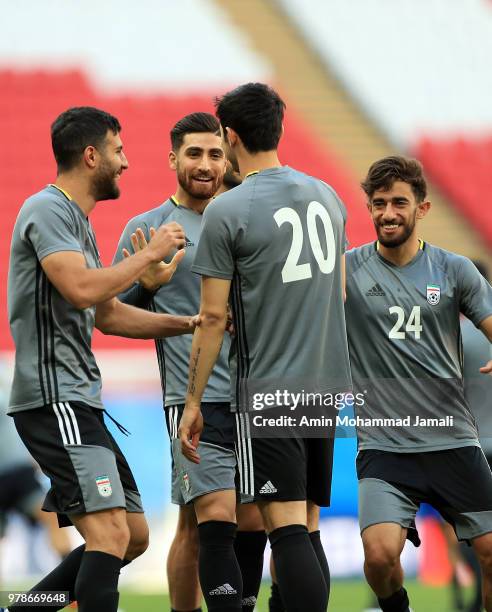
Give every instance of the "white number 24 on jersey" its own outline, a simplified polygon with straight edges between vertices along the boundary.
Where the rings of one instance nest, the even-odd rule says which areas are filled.
[[[419,339],[423,328],[421,324],[421,310],[420,306],[414,306],[409,316],[405,326],[405,331],[400,331],[405,323],[405,313],[402,307],[398,306],[393,306],[389,308],[390,314],[397,314],[397,320],[394,326],[389,332],[389,339],[406,339],[406,333],[414,333],[416,339]]]
[[[306,216],[308,235],[312,251],[321,272],[325,274],[331,273],[335,267],[336,249],[335,238],[331,219],[327,210],[323,205],[316,201],[312,201],[308,204]],[[298,264],[301,253],[304,239],[304,234],[301,219],[297,211],[289,207],[285,207],[278,210],[273,216],[279,228],[284,222],[292,225],[292,241],[289,253],[282,270],[282,279],[285,283],[312,278],[311,263]],[[324,230],[327,248],[327,255],[325,256],[322,249],[317,224],[317,218],[321,220]]]

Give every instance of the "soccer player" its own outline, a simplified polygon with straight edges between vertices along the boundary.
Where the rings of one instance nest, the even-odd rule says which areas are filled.
[[[118,578],[122,565],[143,553],[147,546],[148,532],[137,486],[126,460],[104,424],[100,374],[91,349],[91,336],[95,325],[104,333],[139,338],[153,338],[192,332],[196,318],[152,313],[120,303],[115,296],[134,282],[149,265],[158,264],[171,250],[184,246],[185,238],[182,228],[175,223],[158,228],[145,249],[115,266],[104,268],[100,261],[95,238],[88,216],[98,201],[119,198],[121,173],[129,166],[123,150],[118,119],[92,106],[68,109],[56,119],[51,128],[52,145],[58,171],[56,181],[25,201],[18,215],[12,237],[8,290],[8,305],[10,324],[16,348],[15,367],[9,409],[22,440],[52,484],[43,508],[59,513],[61,526],[72,522],[86,541],[32,590],[39,591],[69,591],[71,599],[78,599],[80,612],[114,612],[118,604]]]
[[[201,594],[198,577],[198,533],[194,506],[205,504],[208,495],[222,490],[229,497],[235,489],[234,418],[230,410],[230,387],[228,358],[230,342],[227,334],[215,367],[204,392],[202,405],[205,427],[202,437],[203,457],[200,465],[184,462],[177,438],[177,426],[183,410],[186,393],[191,338],[187,336],[155,340],[159,364],[168,432],[172,443],[172,501],[180,506],[176,533],[168,555],[167,570],[172,611],[199,611]],[[118,262],[127,254],[144,246],[149,236],[149,229],[170,221],[177,221],[186,233],[186,255],[170,283],[160,286],[158,269],[148,269],[140,281],[119,297],[122,301],[158,312],[194,314],[200,307],[200,277],[190,271],[200,236],[203,212],[217,191],[230,189],[241,182],[229,166],[226,172],[226,160],[221,144],[218,120],[209,113],[197,112],[181,118],[171,130],[170,168],[177,174],[176,193],[160,206],[137,216],[128,223],[120,239],[114,261]],[[243,579],[243,611],[251,611],[254,607],[260,585],[266,536],[257,509],[248,505],[239,510],[241,524],[235,541],[236,551]],[[201,531],[212,530],[214,523],[205,524],[202,520]],[[226,577],[214,587],[230,583]],[[204,563],[209,565],[211,560],[205,558]]]
[[[414,519],[421,501],[430,503],[453,525],[459,540],[470,540],[480,561],[484,580],[484,605],[489,612],[492,607],[492,476],[479,444],[475,422],[464,396],[462,351],[459,315],[460,311],[492,341],[492,289],[467,258],[427,244],[418,238],[417,224],[428,212],[431,206],[421,165],[415,160],[398,157],[388,157],[373,163],[362,185],[368,199],[368,205],[378,240],[347,252],[347,291],[346,312],[350,354],[354,384],[365,393],[365,404],[357,408],[359,453],[356,460],[359,485],[359,519],[365,555],[365,575],[383,611],[400,612],[409,610],[409,600],[404,588],[400,555],[407,538],[419,545]],[[479,370],[485,375],[492,373],[492,359]]]
[[[205,211],[201,237],[192,269],[202,275],[201,333],[193,339],[188,392],[179,430],[183,453],[190,461],[199,462],[204,450],[198,444],[203,428],[201,401],[209,376],[220,350],[227,316],[227,303],[231,295],[235,333],[231,353],[234,407],[237,411],[238,446],[241,491],[259,503],[271,544],[281,593],[289,611],[324,612],[328,599],[327,585],[321,567],[324,561],[323,548],[313,548],[306,525],[308,515],[321,505],[328,505],[330,496],[333,438],[258,438],[250,435],[250,413],[242,408],[246,384],[268,379],[289,389],[291,380],[318,382],[320,392],[329,388],[329,381],[351,385],[343,308],[343,265],[345,209],[332,189],[323,182],[280,164],[276,150],[283,130],[284,103],[275,91],[263,84],[251,83],[241,86],[217,100],[216,107],[227,155],[244,180],[241,185],[217,198]],[[233,503],[217,518],[216,529],[207,545],[225,545],[227,534],[233,532]],[[210,592],[206,604],[213,610],[221,608],[214,592]],[[203,576],[202,587],[207,592],[207,576]],[[239,610],[231,605],[223,610]]]

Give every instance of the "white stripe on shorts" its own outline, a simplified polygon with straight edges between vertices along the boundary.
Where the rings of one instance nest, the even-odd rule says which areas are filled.
[[[63,420],[56,404],[53,404],[53,409],[57,418],[62,439],[64,446],[68,445],[68,442],[66,434],[64,429]]]
[[[59,403],[58,405],[60,410],[60,412],[63,417],[65,424],[69,442],[70,446],[75,444],[75,440],[71,425],[69,416],[63,403]]]
[[[74,411],[71,407],[68,402],[65,402],[65,406],[71,419],[72,424],[75,437],[75,444],[80,445],[82,444],[81,439],[80,433],[78,425]]]

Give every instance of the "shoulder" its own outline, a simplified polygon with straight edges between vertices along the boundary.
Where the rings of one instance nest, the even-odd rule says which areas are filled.
[[[345,253],[347,274],[354,272],[365,263],[375,257],[376,257],[377,253],[375,246],[375,242],[370,242],[359,247],[353,248],[349,250]]]
[[[251,184],[246,184],[250,181],[246,181],[227,192],[222,193],[208,204],[203,214],[204,219],[234,218],[238,218],[247,212],[252,195]]]
[[[441,268],[447,275],[454,274],[458,274],[464,271],[474,272],[478,272],[470,259],[462,255],[447,250],[428,243],[425,243],[424,253],[433,265]]]
[[[72,221],[75,217],[75,212],[71,203],[63,195],[56,192],[57,191],[49,186],[26,199],[19,213],[19,220],[28,223],[31,221],[35,223],[40,220],[60,218]]]
[[[63,208],[69,208],[67,198],[49,186],[48,186],[27,198],[24,203],[22,208],[28,210],[32,210],[41,205],[47,209],[52,208],[56,209]]]

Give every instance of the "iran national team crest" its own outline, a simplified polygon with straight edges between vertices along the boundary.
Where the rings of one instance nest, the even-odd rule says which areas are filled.
[[[110,497],[112,494],[112,489],[110,481],[107,475],[103,475],[105,476],[100,476],[96,478],[96,482],[98,489],[99,494],[103,497]]]
[[[440,287],[436,285],[427,285],[427,300],[429,304],[433,306],[437,305],[440,301]]]
[[[189,477],[187,473],[185,473],[182,478],[183,480],[183,482],[186,492],[189,492],[190,490],[190,484]]]

